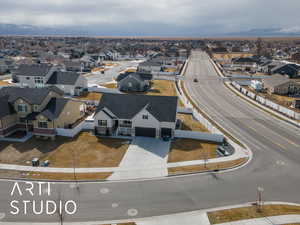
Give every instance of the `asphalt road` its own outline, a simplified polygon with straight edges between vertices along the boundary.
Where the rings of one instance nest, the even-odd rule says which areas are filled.
[[[96,84],[109,82],[113,81],[113,78],[116,78],[119,74],[122,71],[130,67],[137,67],[140,61],[136,60],[132,61],[119,61],[113,62],[119,65],[113,67],[106,71],[105,72],[104,74],[98,73],[100,74],[91,74],[86,77],[88,81],[89,84]]]
[[[9,202],[15,199],[34,199],[75,200],[80,207],[74,216],[63,215],[64,221],[83,221],[127,219],[155,216],[242,203],[256,200],[258,186],[264,187],[263,199],[271,201],[284,201],[300,203],[300,144],[299,129],[273,118],[245,102],[226,88],[215,72],[206,55],[196,51],[190,61],[186,74],[187,78],[185,82],[187,88],[198,102],[199,106],[215,119],[219,123],[248,145],[254,153],[254,159],[249,165],[241,169],[231,172],[219,174],[202,174],[187,176],[139,181],[94,183],[84,183],[79,185],[79,189],[73,188],[68,184],[59,183],[53,184],[52,193],[50,197],[44,195],[40,197],[36,196],[24,195],[20,198],[16,195],[10,196],[13,182],[0,181],[0,212],[6,213],[2,221],[42,222],[59,221],[59,215],[49,216],[45,215],[33,216],[30,212],[26,215],[21,214],[14,216],[9,213],[11,209]],[[199,83],[193,83],[194,77],[198,77]]]

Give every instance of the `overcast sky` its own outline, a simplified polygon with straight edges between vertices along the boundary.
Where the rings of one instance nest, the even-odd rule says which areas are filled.
[[[217,34],[244,31],[245,30],[265,28],[282,28],[282,32],[296,32],[300,31],[300,0],[0,0],[0,23],[24,24],[44,26],[76,26],[85,27],[89,29],[103,30],[103,35],[107,35],[121,33],[141,35],[161,35],[168,34],[180,36],[208,34]]]

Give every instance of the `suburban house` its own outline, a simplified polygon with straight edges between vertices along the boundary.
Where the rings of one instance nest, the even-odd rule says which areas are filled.
[[[69,61],[65,61],[62,63],[65,70],[67,71],[76,72],[80,72],[84,71],[84,63],[83,63],[79,61],[75,61],[67,60]]]
[[[116,80],[117,80],[117,86],[120,91],[129,92],[141,92],[145,91],[149,89],[151,85],[151,81],[153,77],[152,74],[140,73],[123,73],[118,76]]]
[[[82,94],[85,90],[87,87],[87,79],[78,73],[73,72],[69,72],[55,71],[46,83],[46,86],[55,86],[60,89],[66,94],[78,96]]]
[[[140,72],[147,73],[160,72],[162,71],[163,63],[159,62],[160,61],[149,60],[144,62],[143,62],[139,64],[137,69],[139,73]]]
[[[140,95],[118,94],[104,94],[101,99],[94,116],[95,128],[95,134],[109,136],[115,135],[132,136],[142,136],[158,138],[163,137],[173,137],[176,124],[177,106],[178,98],[174,96],[156,96]]]
[[[86,90],[87,86],[87,79],[78,73],[74,72],[64,72],[59,70],[59,68],[54,66],[50,64],[32,64],[30,65],[24,64],[19,66],[17,70],[15,71],[13,76],[15,81],[19,82],[21,87],[38,88],[50,86],[55,86],[60,89],[66,94],[73,95],[80,95]]]
[[[278,74],[265,78],[262,80],[264,88],[268,90],[266,91],[271,94],[277,94],[281,95],[292,94],[300,93],[300,84],[290,80],[287,76],[286,76]]]
[[[0,136],[4,137],[10,135],[16,131],[20,130],[32,133],[37,136],[44,136],[55,137],[57,128],[69,128],[83,117],[84,117],[86,110],[85,104],[81,102],[68,99],[62,97],[63,93],[62,91],[55,87],[39,88],[29,88],[5,87],[0,90],[0,102],[2,106],[0,110]]]
[[[28,87],[32,88],[37,87],[44,87],[45,84],[49,79],[53,72],[57,70],[58,69],[54,66],[50,64],[21,64],[13,73],[13,80],[20,83],[22,87]]]
[[[281,65],[279,65],[271,69],[271,74],[278,74],[287,75],[291,78],[295,78],[299,77],[300,66],[296,64],[288,63],[287,64]]]
[[[240,57],[242,58],[238,58],[232,59],[231,66],[232,66],[234,70],[251,71],[255,72],[257,69],[257,61],[255,59],[248,57],[244,57],[246,58]]]

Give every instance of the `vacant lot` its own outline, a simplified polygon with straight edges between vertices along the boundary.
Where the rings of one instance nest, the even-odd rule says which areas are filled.
[[[33,138],[24,143],[12,143],[0,142],[0,163],[22,164],[26,166],[26,162],[31,160],[34,157],[38,157],[42,160],[50,160],[50,166],[55,167],[73,167],[74,165],[77,167],[113,167],[118,166],[125,153],[128,148],[129,144],[128,140],[121,139],[99,138],[87,132],[83,132],[75,138],[57,137],[55,141],[37,139]]]
[[[199,160],[215,158],[217,157],[217,155],[216,151],[217,145],[212,143],[206,143],[198,140],[188,139],[177,139],[172,142],[168,159],[168,162],[177,162],[195,160]]]
[[[300,207],[298,206],[286,205],[264,205],[261,212],[257,212],[257,206],[255,206],[239,208],[224,210],[217,211],[213,212],[209,212],[208,215],[210,222],[213,224],[225,223],[235,221],[249,219],[266,217],[273,216],[283,215],[298,214],[300,215]]]

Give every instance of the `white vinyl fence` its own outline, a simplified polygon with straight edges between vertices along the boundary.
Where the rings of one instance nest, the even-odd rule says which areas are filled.
[[[57,135],[61,136],[72,137],[76,136],[79,133],[84,130],[93,130],[94,128],[94,122],[88,121],[83,121],[75,127],[71,129],[59,128],[56,129],[57,133]]]
[[[289,117],[290,118],[297,120],[300,120],[300,113],[297,112],[291,109],[289,109],[274,102],[256,94],[242,87],[236,82],[232,82],[232,86],[240,92],[261,104],[266,106]]]

